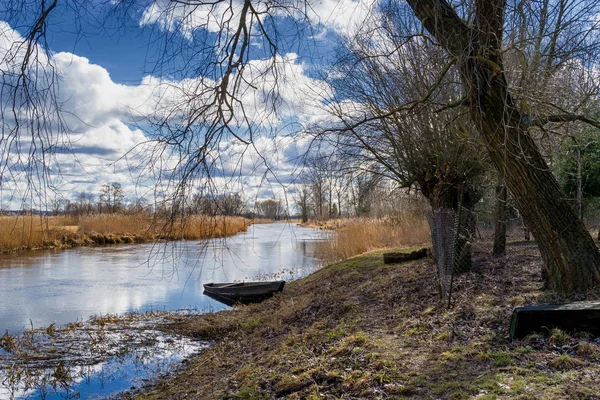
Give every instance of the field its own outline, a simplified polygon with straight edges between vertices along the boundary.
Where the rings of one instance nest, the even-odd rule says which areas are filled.
[[[159,239],[179,239],[194,240],[229,236],[247,229],[251,221],[241,217],[230,217],[222,216],[212,217],[197,215],[175,220],[154,217],[149,214],[99,214],[76,218],[59,216],[0,216],[0,252],[59,247],[70,247],[95,244],[113,244],[142,242]]]

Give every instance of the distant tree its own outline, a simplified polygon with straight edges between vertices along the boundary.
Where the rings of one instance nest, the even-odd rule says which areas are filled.
[[[355,215],[360,216],[367,216],[370,214],[373,197],[372,196],[377,186],[380,182],[382,178],[380,175],[363,172],[356,175],[356,176],[353,180],[353,202]]]
[[[239,193],[234,193],[221,196],[216,199],[217,211],[220,215],[235,216],[239,216],[247,212],[247,206],[242,197]]]
[[[329,215],[328,208],[327,199],[329,195],[327,191],[328,187],[328,177],[329,173],[326,158],[321,155],[317,154],[309,156],[306,160],[303,173],[301,179],[309,186],[310,200],[313,206],[312,211],[315,217],[320,218],[325,218]]]
[[[145,213],[149,211],[149,206],[148,201],[147,199],[143,197],[139,197],[127,207],[127,213],[132,214],[140,214]]]
[[[84,190],[75,194],[74,202],[69,202],[66,206],[66,210],[69,214],[81,216],[87,214],[91,214],[95,211],[94,206],[95,195],[92,193]]]
[[[106,212],[115,213],[121,211],[123,207],[124,192],[121,184],[117,182],[107,183],[102,186],[99,196],[99,204],[101,208],[100,212]]]
[[[311,208],[310,201],[310,194],[309,189],[307,185],[303,185],[297,190],[296,195],[296,204],[300,211],[302,223],[306,223],[308,221],[310,213]]]
[[[262,201],[257,201],[255,204],[255,211],[260,215],[273,220],[279,220],[285,216],[285,207],[281,199],[272,198]]]
[[[571,198],[575,198],[579,196],[585,198],[600,197],[600,140],[597,132],[592,132],[567,140],[563,145],[563,151],[560,157],[558,171],[559,179],[567,195]]]
[[[59,215],[65,213],[67,209],[68,205],[70,201],[68,199],[61,197],[55,197],[55,198],[51,203],[51,211],[53,215]]]

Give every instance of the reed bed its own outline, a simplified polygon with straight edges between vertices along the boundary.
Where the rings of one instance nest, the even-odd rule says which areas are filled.
[[[80,217],[78,222],[79,232],[85,234],[103,235],[120,234],[136,235],[148,240],[152,239],[156,233],[155,220],[151,214],[99,214],[95,215],[89,215]]]
[[[217,238],[229,236],[245,231],[250,224],[250,220],[242,217],[208,216],[200,215],[196,215],[184,219],[180,219],[173,221],[168,221],[157,226],[168,238],[177,239],[193,240],[211,238]],[[162,235],[159,231],[158,235]]]
[[[32,248],[43,247],[45,243],[52,240],[54,236],[54,229],[57,224],[63,222],[54,219],[38,216],[0,216],[0,251],[7,251],[25,248]]]
[[[241,217],[195,215],[176,219],[161,218],[148,214],[100,214],[79,217],[51,216],[0,216],[0,252],[58,247],[70,247],[94,244],[115,244],[141,242],[159,239],[180,240],[178,239],[195,240],[229,236],[246,230],[252,221]]]
[[[431,238],[429,226],[424,215],[411,214],[398,217],[374,218],[359,218],[331,220],[320,225],[325,229],[330,229],[335,232],[329,240],[318,243],[315,250],[316,256],[327,263],[348,259],[356,255],[380,248],[413,246],[430,242]]]

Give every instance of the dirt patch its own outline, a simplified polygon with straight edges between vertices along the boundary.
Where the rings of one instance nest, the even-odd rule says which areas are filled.
[[[473,271],[456,277],[453,304],[449,310],[439,299],[431,260],[422,260],[400,264],[384,265],[380,250],[325,267],[306,278],[290,283],[284,292],[263,303],[181,320],[165,328],[176,332],[212,340],[213,344],[174,376],[135,396],[145,399],[173,398],[224,399],[323,398],[329,399],[446,398],[520,398],[597,398],[600,388],[600,349],[595,339],[580,334],[576,337],[564,332],[542,332],[519,341],[512,341],[508,334],[509,319],[514,306],[557,300],[554,294],[541,291],[540,257],[535,247],[531,244],[511,248],[509,254],[501,259],[488,256],[488,249],[476,249]]]

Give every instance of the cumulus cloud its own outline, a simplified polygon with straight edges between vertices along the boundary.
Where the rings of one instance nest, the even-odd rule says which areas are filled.
[[[243,5],[242,0],[222,1],[197,5],[165,0],[155,0],[144,11],[140,20],[140,25],[149,25],[156,24],[163,30],[173,32],[179,32],[188,39],[192,39],[194,30],[203,29],[209,32],[233,32],[237,30]],[[275,7],[268,1],[257,2],[252,6],[259,14],[284,17],[290,16],[299,20],[307,20],[316,27],[320,27],[344,36],[351,35],[367,18],[373,10],[377,0],[330,0],[308,1],[301,0],[289,2],[285,7]]]
[[[51,65],[58,78],[53,84],[67,129],[61,140],[52,138],[53,160],[47,162],[52,186],[56,187],[68,198],[78,191],[96,192],[104,182],[120,182],[129,194],[139,193],[139,185],[153,191],[157,176],[167,177],[176,170],[193,151],[193,147],[163,152],[148,143],[150,139],[168,139],[169,129],[193,121],[200,126],[194,133],[194,139],[184,144],[189,146],[202,141],[202,123],[211,120],[215,110],[208,107],[214,100],[216,81],[200,76],[181,80],[152,76],[144,76],[139,84],[127,85],[114,82],[106,69],[78,55],[64,52],[46,54],[41,51],[38,65],[45,68]],[[225,188],[242,187],[248,199],[278,191],[266,184],[268,179],[285,183],[290,181],[300,155],[307,146],[308,140],[284,135],[298,129],[288,129],[290,123],[300,126],[309,124],[323,116],[322,103],[333,94],[328,85],[307,75],[309,66],[300,62],[294,53],[265,60],[253,60],[243,69],[231,127],[243,133],[251,130],[283,132],[283,136],[255,136],[250,146],[227,136],[209,154],[215,166],[215,183]],[[4,189],[12,185],[14,198],[27,195],[27,166],[23,166],[23,159],[36,139],[28,132],[22,132],[20,140],[24,143],[17,154],[14,147],[2,147],[2,156],[12,168],[11,178],[3,177]],[[5,23],[0,21],[0,67],[4,76],[12,71],[18,71],[17,65],[22,61],[23,53],[15,43],[22,43],[22,37]],[[156,131],[153,122],[167,123],[167,131]],[[16,122],[6,117],[3,122],[7,126]],[[197,115],[198,110],[204,110],[203,115]],[[50,132],[58,127],[51,125]]]
[[[140,20],[140,25],[145,25],[158,24],[161,29],[168,31],[179,31],[186,39],[191,39],[194,31],[199,28],[203,28],[210,32],[219,32],[225,29],[231,31],[235,31],[239,20],[239,13],[243,6],[243,1],[238,0],[217,2],[208,4],[195,5],[178,2],[174,2],[170,0],[156,0],[145,9]]]

